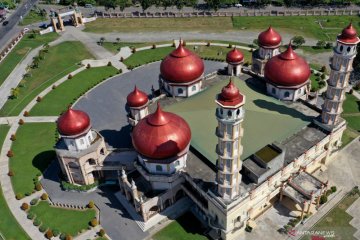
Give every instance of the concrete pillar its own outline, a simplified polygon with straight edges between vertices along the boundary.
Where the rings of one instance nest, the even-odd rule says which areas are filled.
[[[306,205],[306,201],[303,202],[302,210],[300,218],[301,222],[303,219]]]
[[[53,26],[55,32],[58,32],[58,30],[55,18],[51,18],[51,22]]]

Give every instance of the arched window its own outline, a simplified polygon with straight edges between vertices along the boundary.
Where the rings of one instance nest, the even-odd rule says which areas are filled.
[[[238,109],[236,113],[238,116],[240,113],[240,109]]]
[[[230,110],[229,109],[227,114],[229,118],[230,117],[232,116],[232,111]]]
[[[163,169],[161,165],[156,165],[156,171],[160,172],[164,170]]]
[[[195,85],[193,86],[192,87],[192,91],[196,91],[196,85]]]
[[[179,93],[177,94],[183,94],[183,89],[182,88],[178,88],[177,92]]]
[[[220,114],[223,115],[223,110],[224,109],[220,108]]]
[[[177,160],[175,163],[175,166],[179,166],[180,164],[179,160],[178,162]]]
[[[340,52],[344,51],[343,50],[343,46],[341,44],[340,48]]]
[[[284,94],[284,97],[287,98],[291,95],[290,94],[287,90]]]
[[[302,91],[302,90],[301,87],[298,91],[299,95]]]
[[[274,88],[272,88],[272,94],[276,94],[276,89]]]
[[[349,53],[351,49],[352,48],[348,46],[347,49],[348,54]]]
[[[88,161],[89,165],[96,165],[96,161],[93,159],[89,159]]]

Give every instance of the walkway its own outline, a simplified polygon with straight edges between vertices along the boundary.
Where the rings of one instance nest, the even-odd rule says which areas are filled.
[[[354,235],[354,236],[356,239],[360,239],[360,198],[359,198],[345,211],[354,218],[350,221],[350,223],[351,225],[357,229],[357,230]]]

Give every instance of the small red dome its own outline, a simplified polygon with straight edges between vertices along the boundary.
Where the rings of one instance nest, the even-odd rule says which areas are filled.
[[[172,113],[162,111],[162,110],[158,103],[157,110],[140,121],[135,127],[132,133],[132,139],[133,145],[137,152],[151,159],[163,159],[175,156],[185,150],[191,140],[191,131],[189,126],[185,120],[177,115]]]
[[[90,125],[90,119],[88,115],[84,112],[79,110],[75,110],[70,108],[58,118],[57,125],[58,130],[61,135],[70,136],[78,135],[83,133],[88,130],[91,126]]]
[[[277,33],[271,26],[265,31],[261,32],[258,36],[258,41],[259,45],[263,47],[274,48],[279,46],[281,42],[282,39],[279,33]]]
[[[270,82],[276,85],[283,86],[287,86],[292,87],[303,84],[308,81],[311,74],[310,68],[307,62],[302,58],[297,55],[292,48],[290,44],[286,51],[278,55],[273,57],[266,63],[264,71],[265,78]]]
[[[226,106],[235,106],[240,104],[243,103],[244,97],[240,92],[238,88],[234,85],[231,79],[230,79],[229,83],[225,86],[222,89],[221,93],[218,95],[217,100],[221,105]]]
[[[242,52],[236,48],[233,49],[227,53],[226,60],[229,63],[239,63],[243,61],[244,60],[244,56]]]
[[[141,91],[135,86],[134,90],[127,96],[127,105],[130,107],[139,107],[143,106],[147,104],[149,100],[147,94]]]
[[[178,48],[173,51],[166,57],[165,57],[161,63],[160,70],[162,76],[165,80],[176,83],[188,83],[193,81],[199,78],[203,75],[204,71],[204,64],[201,58],[187,49],[181,44],[179,44]]]
[[[359,43],[360,40],[358,36],[357,35],[356,29],[353,26],[351,22],[347,27],[343,29],[342,33],[338,36],[338,40],[346,44],[355,44]]]

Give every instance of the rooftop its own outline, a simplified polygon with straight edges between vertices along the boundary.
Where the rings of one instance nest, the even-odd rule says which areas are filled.
[[[310,123],[312,118],[300,111],[296,109],[290,104],[286,104],[266,95],[263,88],[255,86],[247,75],[243,75],[240,79],[234,77],[234,83],[246,97],[248,102],[244,105],[245,111],[245,117],[243,125],[244,129],[244,136],[242,141],[244,152],[241,158],[243,160],[267,145],[276,141],[280,142],[298,132]],[[215,150],[217,142],[217,138],[214,132],[217,125],[215,114],[216,105],[215,101],[215,97],[228,82],[228,77],[219,77],[219,81],[201,92],[185,100],[171,105],[165,106],[165,110],[175,113],[181,116],[189,123],[192,133],[192,138],[191,145],[206,158],[212,163],[216,165],[217,156]]]
[[[270,145],[266,145],[266,146],[262,148],[254,154],[264,162],[267,163],[271,161],[273,159],[280,154],[282,153],[280,152],[272,146]]]

